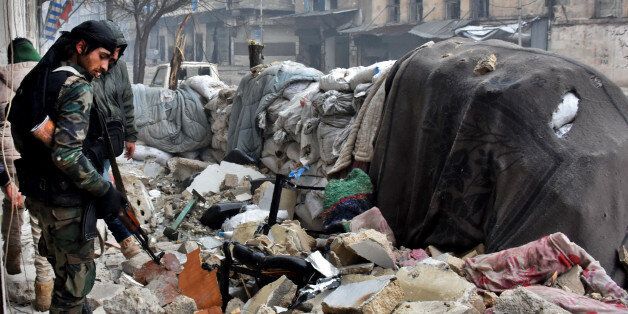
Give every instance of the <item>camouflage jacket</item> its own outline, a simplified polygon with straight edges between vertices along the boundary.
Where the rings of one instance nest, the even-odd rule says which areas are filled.
[[[92,86],[89,81],[91,77],[83,68],[77,65],[69,65],[79,73],[69,76],[62,87],[55,105],[56,113],[56,125],[52,147],[53,163],[66,175],[72,180],[77,187],[95,196],[103,196],[109,188],[109,183],[100,175],[82,151],[84,141],[88,132],[90,113],[93,102],[93,93]]]

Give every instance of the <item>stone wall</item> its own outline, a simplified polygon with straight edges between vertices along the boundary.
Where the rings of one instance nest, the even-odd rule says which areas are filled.
[[[570,57],[591,66],[604,74],[620,86],[624,87],[628,87],[628,20],[624,19],[609,19],[607,20],[593,20],[583,21],[579,23],[572,23],[556,24],[552,25],[549,47],[550,51]]]

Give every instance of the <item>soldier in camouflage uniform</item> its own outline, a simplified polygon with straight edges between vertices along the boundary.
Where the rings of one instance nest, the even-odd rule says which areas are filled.
[[[110,56],[116,46],[114,37],[104,23],[95,21],[86,21],[61,37],[24,80],[14,99],[17,106],[9,115],[16,146],[22,157],[15,162],[20,183],[20,188],[27,197],[27,206],[40,220],[43,231],[40,252],[47,257],[53,266],[55,274],[54,288],[50,313],[73,313],[90,312],[85,302],[85,297],[92,289],[95,278],[94,247],[93,239],[88,231],[95,229],[95,219],[88,219],[86,208],[93,206],[100,217],[115,215],[124,206],[124,199],[109,182],[105,181],[93,164],[83,153],[83,142],[92,130],[90,116],[93,99],[91,80],[107,70]],[[54,129],[54,135],[44,133],[48,126]]]

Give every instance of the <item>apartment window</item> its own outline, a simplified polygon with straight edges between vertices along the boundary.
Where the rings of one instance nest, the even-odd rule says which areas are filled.
[[[446,4],[446,18],[449,19],[460,19],[460,0],[447,0],[445,4]]]
[[[400,0],[390,0],[389,3],[389,22],[396,23],[400,22]]]
[[[620,17],[622,16],[622,9],[623,5],[622,0],[595,0],[595,16],[599,18]]]
[[[313,11],[325,11],[325,0],[311,0],[313,3]]]
[[[418,22],[422,20],[423,14],[423,1],[421,0],[410,0],[410,20]]]
[[[472,17],[475,18],[488,18],[489,16],[489,0],[473,0],[472,5]]]

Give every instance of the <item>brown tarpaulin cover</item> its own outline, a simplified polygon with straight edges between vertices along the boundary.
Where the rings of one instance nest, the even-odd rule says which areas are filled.
[[[483,242],[490,252],[521,245],[555,232],[562,232],[600,261],[612,278],[623,286],[626,276],[618,262],[617,250],[621,244],[628,244],[628,101],[619,88],[597,71],[567,58],[539,50],[525,49],[500,41],[474,42],[465,39],[455,38],[410,53],[396,63],[386,82],[387,97],[380,131],[377,138],[370,173],[376,189],[376,203],[394,231],[399,245],[415,248],[431,244],[444,250],[463,251]],[[560,139],[549,125],[552,115],[565,94],[571,91],[580,97],[579,109],[571,130]],[[497,61],[495,70],[483,75],[473,73],[476,65],[494,53]]]

